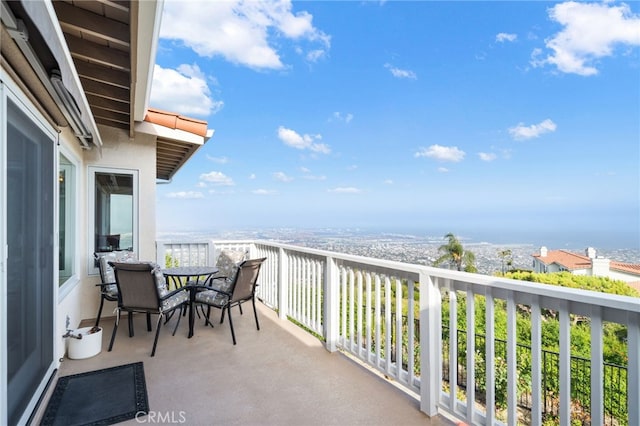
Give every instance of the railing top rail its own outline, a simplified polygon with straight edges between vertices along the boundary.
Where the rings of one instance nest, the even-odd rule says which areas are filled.
[[[430,277],[439,279],[439,285],[458,290],[465,290],[472,286],[475,293],[479,294],[483,293],[482,287],[523,295],[528,297],[533,296],[555,300],[562,300],[583,305],[597,306],[612,310],[632,312],[640,314],[640,298],[608,294],[600,292],[516,280],[492,276],[458,271],[381,259],[373,258],[306,247],[266,240],[213,240],[185,241],[181,242],[186,244],[213,241],[215,245],[236,244],[252,244],[275,247],[300,253],[305,253],[370,266],[374,269],[387,269],[393,271],[401,271],[399,275],[416,274],[425,274]],[[158,243],[167,244],[180,244],[180,242],[163,241],[159,240]]]

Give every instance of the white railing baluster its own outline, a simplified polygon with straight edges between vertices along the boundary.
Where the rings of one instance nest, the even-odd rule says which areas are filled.
[[[517,370],[517,361],[516,350],[517,346],[516,323],[516,306],[513,293],[509,292],[507,299],[507,369],[507,405],[508,409],[507,416],[507,423],[514,426],[517,422]]]
[[[486,411],[485,416],[487,425],[493,425],[495,422],[495,358],[495,321],[494,316],[495,310],[494,299],[490,289],[487,289],[486,299],[485,322],[486,326],[485,349],[486,375]]]
[[[457,307],[457,295],[455,290],[449,288],[447,292],[449,299],[449,383],[449,397],[449,408],[451,412],[455,412],[457,399],[458,377],[458,344]]]
[[[604,398],[603,383],[604,383],[603,360],[603,329],[601,308],[594,305],[591,309],[591,323],[590,327],[591,347],[591,352],[590,356],[591,362],[591,375],[590,380],[591,388],[590,409],[592,424],[597,425],[603,424],[604,420],[603,402]]]
[[[475,329],[475,301],[473,292],[469,290],[466,293],[466,332],[466,360],[467,378],[466,382],[467,406],[467,420],[471,425],[474,421],[475,401],[475,332],[470,331]]]
[[[337,351],[340,333],[339,326],[339,318],[340,288],[339,271],[336,262],[333,258],[327,257],[325,263],[324,292],[325,296],[324,315],[325,326],[324,326],[326,345],[326,349],[331,352]]]
[[[532,426],[542,426],[542,416],[543,406],[542,397],[544,390],[542,387],[542,358],[541,354],[542,348],[542,328],[541,311],[539,303],[539,297],[534,297],[531,307],[531,322],[532,326],[531,335],[531,352],[532,374],[532,398],[531,421]]]
[[[277,289],[278,287],[278,314],[280,319],[286,319],[289,313],[289,303],[288,303],[290,295],[289,288],[289,258],[284,248],[278,248],[279,254],[278,271],[279,279]]]
[[[560,348],[559,363],[559,418],[561,426],[567,426],[570,424],[571,412],[571,392],[570,367],[571,355],[570,332],[570,318],[567,303],[564,301],[560,301],[559,316],[559,327],[560,332],[559,339]]]
[[[408,359],[407,372],[408,370],[408,383],[411,388],[415,389],[415,355],[414,350],[416,342],[415,331],[415,299],[414,301],[415,293],[415,288],[416,282],[412,280],[407,280],[408,290],[407,325],[408,323],[408,337],[407,341]]]
[[[372,287],[372,282],[371,273],[367,272],[365,280],[365,291],[366,295],[365,300],[366,307],[365,316],[366,338],[366,359],[367,363],[372,363],[372,354],[371,349],[373,344],[372,339],[372,330],[374,326],[372,323],[372,293],[371,295]]]
[[[385,371],[389,375],[391,371],[392,361],[391,353],[392,349],[392,345],[391,332],[393,325],[392,326],[391,315],[392,311],[391,302],[391,286],[389,277],[385,275],[384,280],[384,292],[385,300],[384,304],[385,326],[385,349],[384,353],[385,363]]]
[[[363,358],[363,346],[364,342],[363,331],[363,274],[361,270],[358,270],[356,275],[357,291],[357,316],[356,320],[357,324],[357,355],[359,358]]]
[[[381,358],[382,336],[381,327],[382,329],[381,320],[381,278],[377,273],[374,278],[375,286],[374,294],[375,300],[375,316],[374,314],[375,332],[374,334],[375,338],[375,351],[374,364],[379,370],[381,367]]]
[[[628,407],[629,425],[640,425],[640,313],[628,313],[627,335],[628,339],[628,370],[627,374],[628,386],[627,392],[628,398]]]
[[[395,373],[397,380],[402,381],[403,353],[402,349],[403,337],[402,324],[403,320],[402,285],[401,279],[394,278],[396,290],[395,311],[395,315],[396,319],[395,324],[395,341],[396,363],[396,369]]]

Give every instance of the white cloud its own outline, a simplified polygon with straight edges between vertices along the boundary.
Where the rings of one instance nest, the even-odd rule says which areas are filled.
[[[538,137],[543,134],[556,131],[557,126],[552,120],[546,119],[538,124],[534,124],[526,127],[523,123],[520,123],[516,126],[508,129],[510,135],[516,140],[524,140]]]
[[[412,71],[410,70],[406,70],[395,67],[390,64],[386,63],[388,64],[384,64],[385,68],[389,69],[391,73],[394,77],[398,78],[417,79],[417,75]]]
[[[190,116],[206,117],[217,112],[223,107],[224,103],[213,99],[211,92],[206,82],[206,78],[197,65],[182,65],[175,69],[166,69],[155,64],[153,76],[152,90],[150,97],[150,104],[154,107]]]
[[[311,135],[307,134],[301,135],[295,131],[281,126],[278,129],[278,136],[281,141],[287,145],[300,150],[308,149],[314,152],[329,154],[331,151],[329,146],[325,144],[314,142],[322,139],[322,135]]]
[[[503,33],[498,33],[496,36],[496,41],[501,43],[506,42],[512,42],[516,41],[517,37],[517,34]]]
[[[211,171],[211,172],[199,175],[200,180],[216,186],[233,186],[234,184],[233,180],[229,177],[225,175],[221,172],[215,171]]]
[[[351,166],[347,166],[346,170],[348,171],[352,171],[357,169],[358,167],[358,165],[349,165]]]
[[[311,171],[311,170],[305,167],[300,167],[299,170],[304,173],[310,173]]]
[[[483,161],[489,162],[493,161],[497,158],[496,154],[492,153],[487,153],[482,152],[478,153],[479,158]]]
[[[394,181],[390,179],[387,179],[383,181],[384,184],[391,185],[395,182]]]
[[[422,157],[426,157],[433,158],[437,160],[442,161],[458,162],[462,160],[465,156],[465,152],[461,150],[456,147],[447,147],[435,144],[427,148],[422,148],[417,152],[413,156],[417,158]]]
[[[229,162],[229,159],[226,157],[215,157],[208,154],[207,153],[206,158],[209,160],[213,162],[221,164],[225,164]]]
[[[335,187],[337,188],[329,189],[328,191],[333,193],[337,193],[354,194],[363,192],[359,189],[354,187]]]
[[[252,180],[256,179],[256,177],[255,173],[250,174],[248,177],[251,181]]]
[[[276,195],[277,193],[277,192],[273,190],[261,189],[257,189],[252,191],[252,193],[256,195]]]
[[[438,167],[437,170],[438,172],[443,173],[448,173],[450,170],[448,168],[442,167]]]
[[[182,199],[199,199],[204,198],[204,196],[201,192],[197,191],[181,191],[179,192],[172,192],[165,195],[169,198]]]
[[[340,112],[334,112],[332,118],[336,120],[337,121],[342,121],[348,124],[352,121],[354,117],[353,114],[349,113],[343,114]]]
[[[237,0],[201,2],[177,0],[165,0],[160,37],[166,39],[172,39],[190,48],[200,56],[207,57],[221,56],[230,62],[258,69],[281,69],[285,66],[277,49],[282,45],[283,38],[300,43],[304,42],[309,45],[308,60],[316,60],[325,55],[330,46],[331,37],[313,26],[313,16],[305,11],[294,13],[291,0],[271,0],[251,1]],[[185,30],[185,22],[190,27]]]
[[[614,48],[618,45],[640,46],[640,16],[632,13],[630,8],[627,4],[611,5],[607,2],[597,3],[569,2],[559,3],[548,9],[549,15],[551,19],[561,24],[564,28],[552,37],[545,40],[545,46],[553,52],[544,57],[542,49],[534,49],[531,64],[535,66],[554,65],[561,72],[588,76],[598,74],[598,69],[594,66],[598,59],[613,55]]]
[[[279,181],[282,182],[289,182],[293,180],[293,178],[289,176],[282,172],[274,172],[272,175],[274,179]]]
[[[302,176],[302,178],[308,180],[312,180],[321,181],[326,180],[326,176],[322,175],[316,175],[306,174]]]

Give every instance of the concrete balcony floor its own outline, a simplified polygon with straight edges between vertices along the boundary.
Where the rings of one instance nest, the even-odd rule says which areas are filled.
[[[102,320],[103,338],[102,353],[86,360],[63,360],[57,376],[63,376],[135,362],[143,361],[150,411],[168,413],[190,425],[399,425],[452,425],[445,417],[431,418],[419,411],[419,401],[375,373],[339,352],[329,353],[318,340],[288,321],[281,321],[274,311],[258,303],[258,313],[261,329],[257,331],[250,304],[244,306],[244,315],[239,315],[238,307],[233,310],[237,344],[233,346],[228,321],[219,324],[220,310],[213,310],[216,320],[214,328],[204,326],[204,321],[196,317],[195,336],[187,339],[188,324],[187,317],[183,317],[175,336],[171,336],[176,317],[162,327],[155,357],[150,357],[157,317],[152,317],[154,332],[147,332],[144,315],[135,315],[135,336],[129,339],[126,315],[120,323],[113,350],[107,351],[114,323],[113,317]],[[52,383],[36,415],[36,421],[41,416],[53,387]],[[133,425],[140,424],[141,419],[122,423]]]

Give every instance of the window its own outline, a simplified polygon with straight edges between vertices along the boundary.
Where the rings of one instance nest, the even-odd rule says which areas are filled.
[[[107,252],[125,250],[137,252],[137,207],[138,199],[137,190],[138,178],[137,171],[118,169],[90,168],[90,187],[93,187],[92,196],[90,201],[93,212],[90,212],[93,221],[90,246],[94,253]],[[94,273],[98,272],[96,265],[92,263],[90,270]]]
[[[76,213],[76,167],[64,154],[60,153],[58,174],[59,200],[59,242],[58,265],[59,274],[58,281],[58,285],[61,286],[71,278],[75,272],[75,263],[76,237],[75,233]]]

